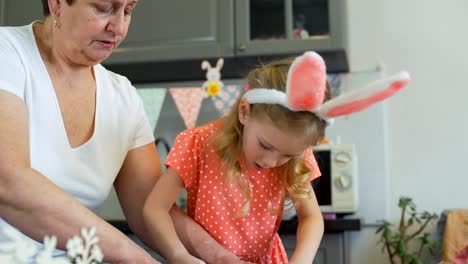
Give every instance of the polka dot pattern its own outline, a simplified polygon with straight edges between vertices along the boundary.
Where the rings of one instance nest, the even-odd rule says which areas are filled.
[[[246,261],[257,263],[269,263],[276,264],[288,262],[286,254],[280,239],[276,232],[281,220],[281,216],[271,213],[273,209],[282,209],[284,202],[283,195],[285,191],[281,184],[278,169],[273,169],[258,171],[241,163],[241,174],[244,179],[248,179],[251,191],[251,204],[249,213],[242,217],[234,217],[247,203],[245,195],[236,183],[226,183],[227,172],[215,152],[210,138],[221,123],[219,121],[200,127],[186,130],[177,136],[172,149],[166,161],[166,166],[174,168],[183,179],[187,193],[187,213],[208,231],[214,239],[224,247]]]

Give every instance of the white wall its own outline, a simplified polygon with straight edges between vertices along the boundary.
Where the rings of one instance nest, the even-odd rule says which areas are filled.
[[[386,199],[390,220],[395,221],[399,215],[396,205],[398,198],[403,195],[412,197],[419,209],[439,213],[446,208],[468,208],[468,175],[465,164],[468,160],[468,94],[468,85],[464,77],[468,75],[468,0],[451,0],[447,1],[433,0],[361,0],[348,2],[349,34],[349,55],[351,71],[363,71],[383,63],[388,74],[404,68],[411,73],[413,79],[409,86],[387,102],[384,106],[383,118],[386,128],[384,132],[386,164],[389,188]],[[352,264],[373,263],[388,263],[387,256],[380,254],[380,248],[375,246],[376,236],[372,227],[365,227],[362,231],[351,234],[348,244],[351,248],[350,259]],[[369,130],[373,125],[369,123]]]

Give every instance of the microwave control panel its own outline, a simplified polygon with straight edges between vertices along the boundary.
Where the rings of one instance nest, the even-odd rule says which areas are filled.
[[[354,145],[350,144],[338,144],[336,145],[322,145],[314,148],[314,151],[320,151],[329,155],[328,169],[322,171],[330,174],[328,175],[321,175],[330,177],[330,186],[331,204],[321,207],[322,212],[339,213],[352,213],[356,212],[358,208],[358,204],[357,159]]]

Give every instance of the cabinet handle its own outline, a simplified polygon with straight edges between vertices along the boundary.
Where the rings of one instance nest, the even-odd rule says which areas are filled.
[[[238,50],[241,51],[245,51],[246,49],[246,48],[245,44],[241,44],[238,46]]]

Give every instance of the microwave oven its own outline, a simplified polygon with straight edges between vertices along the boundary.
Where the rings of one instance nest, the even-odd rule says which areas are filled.
[[[354,145],[350,144],[338,144],[334,145],[321,145],[314,147],[314,153],[316,160],[321,172],[321,176],[316,179],[312,182],[317,199],[322,213],[350,214],[356,212],[358,208],[358,192],[357,157]]]

